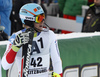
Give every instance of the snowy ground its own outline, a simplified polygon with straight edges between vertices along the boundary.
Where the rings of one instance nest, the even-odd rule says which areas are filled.
[[[75,38],[86,37],[99,36],[100,36],[100,32],[88,33],[75,32],[74,33],[64,34],[56,34],[56,36],[58,40],[63,39],[70,39]],[[0,45],[6,45],[8,42],[9,41],[0,41]]]
[[[88,33],[82,33],[78,32],[76,33],[75,31],[74,33],[64,34],[56,34],[58,40],[63,39],[70,39],[75,38],[88,37],[96,36],[100,36],[100,32]]]

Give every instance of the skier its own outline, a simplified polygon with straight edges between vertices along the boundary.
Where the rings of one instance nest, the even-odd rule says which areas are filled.
[[[56,38],[54,32],[48,29],[48,27],[43,27],[45,23],[44,24],[45,19],[45,15],[43,10],[39,4],[34,3],[30,3],[23,5],[20,10],[20,12],[19,14],[22,22],[25,29],[19,31],[15,33],[10,37],[9,42],[7,46],[7,48],[2,59],[2,67],[6,70],[8,70],[13,64],[16,59],[19,75],[18,77],[23,77],[21,76],[28,77],[48,77],[49,69],[50,59],[51,57],[53,68],[52,77],[62,77],[62,63],[60,57],[59,51]],[[31,35],[29,34],[33,32],[32,45],[32,49],[30,43],[29,48],[27,45],[31,39],[30,37],[32,34]],[[25,65],[26,68],[28,68],[28,70],[23,67]],[[25,51],[27,51],[32,51],[29,53]],[[25,53],[27,55],[25,58]],[[28,48],[30,49],[25,49]],[[23,61],[24,58],[24,63]],[[23,55],[24,57],[22,57]],[[27,74],[29,75],[26,75]]]

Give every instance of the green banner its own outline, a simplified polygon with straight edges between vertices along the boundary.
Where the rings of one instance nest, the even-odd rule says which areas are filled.
[[[99,70],[98,72],[97,70],[99,69],[100,57],[100,36],[91,36],[93,37],[89,37],[79,38],[69,39],[59,40],[58,43],[60,51],[60,54],[62,59],[64,72],[64,77],[97,77],[99,76],[99,72],[98,74]],[[90,72],[91,74],[93,74],[93,75],[86,76],[83,76],[82,74],[83,68],[87,69],[89,73]],[[92,67],[94,68],[93,66],[98,66],[97,67],[97,68],[95,67],[95,69],[95,70],[92,70],[86,68],[85,67],[89,67],[93,68]],[[95,76],[93,73],[93,72],[91,72],[89,71],[95,71],[96,69],[97,72],[96,72]],[[75,68],[79,68],[73,71],[77,71],[78,72],[73,72],[71,70],[75,69]],[[71,71],[69,74],[68,71],[68,70]],[[83,72],[86,74],[87,71]],[[72,69],[70,70],[68,69]],[[72,75],[73,73],[73,76]]]
[[[0,45],[0,56],[2,59],[2,55],[3,56],[6,49],[6,45]],[[6,77],[6,72],[5,69],[4,71],[2,67],[2,77]]]

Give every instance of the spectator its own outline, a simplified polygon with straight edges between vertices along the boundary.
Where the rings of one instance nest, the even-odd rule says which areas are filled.
[[[19,30],[23,29],[21,19],[20,21],[19,15],[19,11],[22,6],[27,3],[30,3],[32,1],[30,0],[13,0],[13,5],[11,15],[10,17],[12,25],[11,23],[11,35],[14,31],[15,32]]]
[[[94,0],[88,0],[88,5],[90,5],[94,3]]]
[[[10,15],[12,8],[12,0],[0,0],[0,15],[1,19],[0,23],[1,21],[0,25],[3,25],[5,28],[4,32],[9,36],[10,36],[11,32],[11,23],[9,17],[10,19]]]
[[[83,24],[82,32],[91,32],[100,31],[100,0],[94,0],[94,3],[90,5],[90,7],[87,11],[84,19]]]
[[[0,26],[0,41],[8,40],[8,36],[3,30],[6,28],[4,26]]]
[[[47,4],[52,2],[54,0],[44,0],[45,4],[46,2]]]
[[[40,0],[40,3],[37,4],[40,4],[43,9],[45,13],[45,17],[47,17],[47,11],[44,5],[42,4],[44,4],[44,0]]]
[[[41,3],[42,5],[41,0],[13,0],[13,6],[10,18],[12,23],[12,24],[11,28],[12,26],[11,33],[11,34],[20,30],[23,29],[22,23],[19,17],[19,11],[22,6],[27,3],[38,3],[38,1],[40,5]],[[46,11],[44,6],[42,4],[43,9]]]
[[[63,12],[63,17],[66,18],[75,20],[76,19],[76,15],[81,15],[82,9],[82,5],[87,5],[88,0],[58,0],[60,11]]]

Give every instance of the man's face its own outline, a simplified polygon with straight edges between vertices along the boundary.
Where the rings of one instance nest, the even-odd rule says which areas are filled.
[[[96,6],[100,6],[100,0],[94,0],[94,2]]]
[[[43,27],[44,21],[40,22],[42,23],[35,23],[34,21],[34,26],[37,31],[41,32],[43,29]]]

